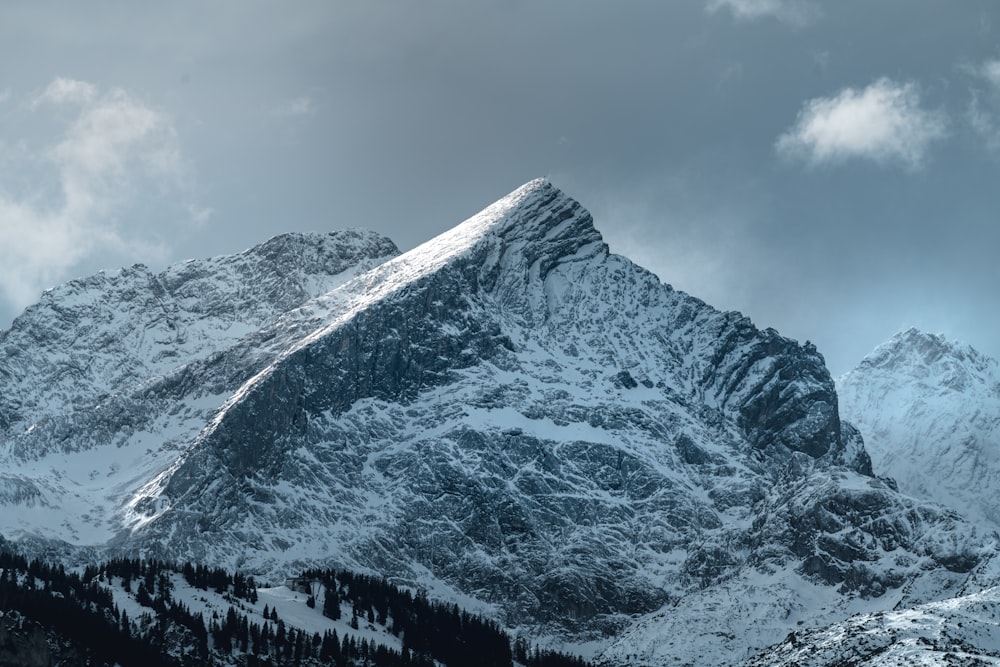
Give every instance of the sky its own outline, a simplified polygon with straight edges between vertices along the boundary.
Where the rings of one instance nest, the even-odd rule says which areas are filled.
[[[78,276],[141,262],[158,270],[177,260],[236,252],[282,232],[366,227],[390,236],[404,251],[454,226],[523,183],[543,175],[590,210],[609,247],[717,308],[742,311],[758,325],[816,344],[837,376],[894,333],[912,326],[963,341],[997,358],[1000,350],[1000,5],[990,0],[672,0],[668,2],[573,0],[344,0],[60,3],[43,1],[0,4],[0,331],[46,288]]]

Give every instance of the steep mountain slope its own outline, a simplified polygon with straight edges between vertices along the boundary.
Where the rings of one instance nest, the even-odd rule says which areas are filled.
[[[894,477],[903,493],[945,504],[973,521],[1000,529],[1000,363],[967,345],[950,342],[943,337],[911,329],[898,334],[867,356],[855,369],[838,379],[842,415],[860,427],[877,473]]]
[[[141,435],[134,431],[155,407],[137,398],[189,363],[211,358],[284,312],[399,253],[391,241],[372,232],[348,230],[324,234],[287,234],[235,255],[186,262],[155,275],[142,265],[76,280],[46,292],[40,302],[28,308],[0,338],[0,462],[0,502],[20,508],[0,517],[0,530],[9,537],[40,536],[87,544],[103,543],[116,531],[115,509],[125,494],[172,463],[188,439],[195,437],[218,402],[213,398],[202,399],[205,387],[186,387],[187,401],[170,404],[170,415]]]
[[[113,383],[90,368],[114,368],[97,346],[77,350],[80,380],[59,384],[57,350],[41,355],[37,370],[9,361],[13,329],[0,343],[8,420],[0,457],[6,471],[0,529],[33,550],[71,557],[78,546],[235,567],[271,577],[319,563],[378,573],[500,618],[505,625],[600,651],[614,664],[657,664],[669,659],[724,665],[777,641],[800,623],[827,623],[855,612],[940,598],[957,590],[982,558],[982,539],[956,516],[899,494],[874,476],[858,431],[840,420],[834,384],[818,352],[663,285],[654,275],[609,252],[585,209],[550,184],[534,180],[435,240],[326,287],[327,291],[277,314],[280,303],[227,338],[213,329],[211,351],[166,345],[177,357]],[[53,374],[60,396],[33,387],[29,372]],[[684,631],[685,645],[670,647],[662,638]],[[378,250],[357,255],[377,264]]]

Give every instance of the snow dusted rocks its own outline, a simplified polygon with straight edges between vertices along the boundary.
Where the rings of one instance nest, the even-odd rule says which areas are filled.
[[[997,619],[1000,606],[1000,589],[995,589],[908,609],[861,614],[821,629],[792,632],[779,644],[748,661],[745,667],[825,667],[831,665],[847,667],[907,667],[913,665],[1000,665],[1000,624]]]
[[[154,279],[140,268],[58,287],[0,338],[0,372],[4,388],[0,531],[33,547],[68,551],[85,546],[111,553],[190,559],[276,578],[305,565],[326,564],[380,574],[493,615],[508,627],[602,655],[612,664],[654,664],[675,660],[724,665],[779,640],[801,623],[830,623],[853,613],[940,598],[956,590],[979,561],[981,539],[959,517],[900,495],[875,477],[858,431],[839,420],[837,392],[818,352],[663,285],[656,276],[609,252],[586,210],[547,181],[530,182],[450,231],[403,255],[375,235],[280,237],[240,255],[174,268]],[[304,257],[288,283],[282,257]]]
[[[940,336],[911,329],[898,334],[867,356],[855,369],[838,379],[843,414],[860,428],[878,474],[892,477],[905,494],[941,503],[978,522],[1000,529],[1000,364],[967,345],[951,342]]]

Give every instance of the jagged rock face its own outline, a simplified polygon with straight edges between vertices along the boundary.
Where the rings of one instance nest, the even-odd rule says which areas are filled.
[[[843,414],[861,428],[878,474],[893,477],[902,492],[949,506],[971,519],[997,530],[1000,524],[1000,364],[968,346],[947,341],[943,336],[928,334],[912,329],[901,333],[869,354],[856,368],[839,379]]]
[[[563,633],[572,641],[599,638],[628,624],[628,615],[645,614],[606,655],[615,663],[657,662],[663,654],[650,647],[659,610],[760,575],[773,577],[778,591],[799,611],[760,632],[761,647],[783,637],[792,623],[812,616],[802,582],[831,591],[831,610],[880,598],[904,585],[912,596],[948,592],[978,560],[978,540],[957,518],[908,500],[874,477],[857,430],[839,420],[837,394],[818,352],[663,285],[654,275],[609,252],[585,209],[547,182],[534,181],[424,246],[374,266],[281,313],[276,300],[256,329],[213,346],[211,353],[190,355],[79,413],[62,414],[7,436],[8,506],[50,518],[34,533],[82,544],[103,543],[112,552],[190,559],[278,576],[295,567],[322,562],[375,572],[449,596],[477,599],[509,625]],[[44,475],[57,456],[93,509],[70,528],[60,524],[53,490],[61,483]],[[723,610],[707,605],[685,617],[703,627],[691,634],[693,651],[715,646],[706,625]],[[717,652],[718,663],[730,662],[755,619],[733,616],[733,640]],[[7,519],[2,529],[31,537],[26,520]],[[87,406],[86,395],[74,395],[65,405]]]
[[[740,564],[723,576],[632,622],[601,654],[605,665],[733,665],[759,652],[790,632],[827,625],[857,612],[898,608],[954,596],[968,583],[971,571],[990,555],[981,538],[957,516],[903,497],[878,479],[834,467],[797,478],[787,478],[767,491],[755,505],[751,530],[717,550],[718,558],[708,566],[735,561]]]
[[[51,290],[13,322],[11,329],[0,334],[0,426],[5,432],[21,424],[26,428],[44,418],[90,408],[109,395],[134,388],[137,384],[228,347],[245,334],[256,331],[276,316],[332,289],[358,271],[366,269],[399,252],[390,240],[368,231],[349,230],[324,234],[291,234],[280,236],[237,255],[181,263],[157,275],[142,265],[72,281]]]

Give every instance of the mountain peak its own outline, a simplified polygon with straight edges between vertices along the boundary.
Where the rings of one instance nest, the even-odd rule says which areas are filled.
[[[896,370],[921,377],[932,375],[952,375],[960,369],[965,373],[980,375],[996,371],[996,362],[965,343],[949,340],[942,334],[933,334],[911,327],[894,335],[891,339],[880,345],[862,360],[856,370]]]
[[[513,280],[520,283],[530,275],[544,278],[552,267],[563,259],[578,255],[607,254],[608,250],[588,211],[543,177],[528,182],[448,231],[384,263],[345,287],[346,292],[355,292],[353,300],[359,306],[371,303],[438,271],[450,263],[459,262],[478,273],[478,284],[487,289],[512,294],[518,291],[506,284]]]
[[[1000,455],[997,445],[1000,440],[1000,366],[997,361],[966,344],[949,341],[941,334],[930,334],[912,328],[899,333],[869,354],[855,369],[837,379],[841,415],[861,430],[875,470],[896,480],[902,492],[949,506],[978,522],[1000,527],[1000,505],[996,501],[1000,487]]]
[[[414,256],[423,255],[438,256],[461,253],[486,238],[499,238],[508,243],[528,243],[556,239],[577,239],[581,244],[601,240],[601,236],[594,227],[592,217],[580,204],[544,178],[537,178],[526,183],[450,230],[419,246],[406,255]]]

